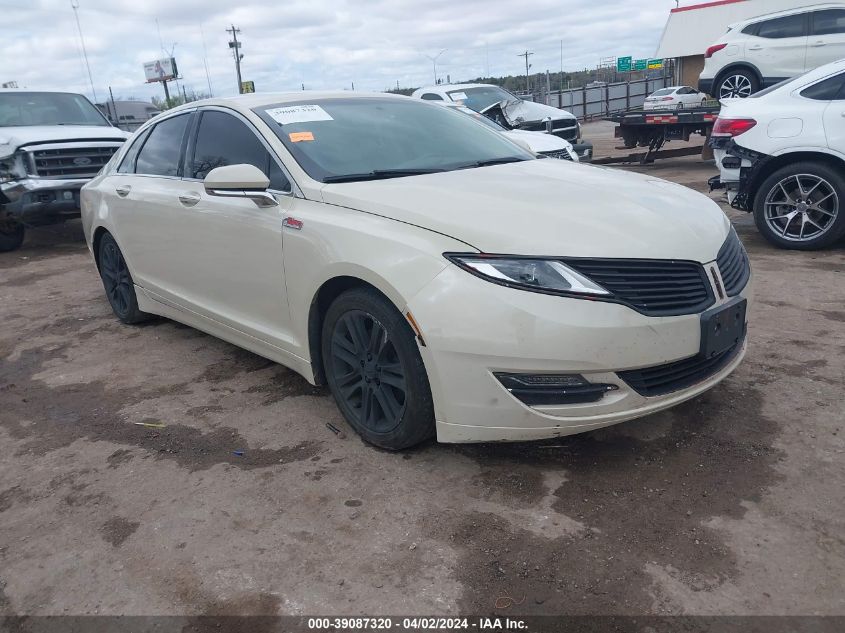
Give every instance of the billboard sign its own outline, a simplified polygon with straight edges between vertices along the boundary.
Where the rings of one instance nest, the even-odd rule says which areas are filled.
[[[176,78],[178,74],[176,63],[174,58],[166,58],[148,62],[143,64],[146,80],[148,82],[167,81]]]
[[[254,81],[242,81],[241,86],[241,94],[255,93],[255,86]]]
[[[617,72],[627,72],[631,71],[632,56],[629,56],[617,58]]]

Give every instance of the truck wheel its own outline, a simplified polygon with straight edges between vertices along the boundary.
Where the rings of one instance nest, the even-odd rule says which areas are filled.
[[[122,323],[131,324],[138,323],[148,319],[150,315],[139,309],[133,281],[124,258],[115,240],[109,233],[105,233],[99,242],[99,270],[106,294],[114,313]]]
[[[801,250],[812,250],[829,246],[845,235],[845,181],[836,170],[823,163],[809,162],[799,162],[779,169],[763,182],[755,195],[754,210],[755,222],[760,233],[770,242],[778,247]]]
[[[9,252],[17,249],[23,244],[25,233],[25,226],[13,218],[8,217],[4,219],[0,219],[0,252]]]
[[[367,442],[389,450],[400,450],[417,444],[434,435],[434,413],[430,386],[415,336],[403,315],[376,290],[368,288],[353,288],[338,296],[327,311],[323,327],[321,347],[328,385],[341,412],[347,421]]]
[[[716,84],[715,92],[718,99],[731,98],[746,98],[759,90],[760,86],[759,80],[753,72],[745,69],[730,70],[719,78]]]

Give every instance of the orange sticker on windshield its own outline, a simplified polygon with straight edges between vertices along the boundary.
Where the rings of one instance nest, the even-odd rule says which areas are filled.
[[[289,134],[290,141],[294,143],[305,141],[313,141],[314,137],[312,132],[293,132]]]

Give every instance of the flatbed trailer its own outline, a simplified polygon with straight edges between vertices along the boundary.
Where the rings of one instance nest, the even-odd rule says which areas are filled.
[[[720,104],[716,100],[707,102],[703,106],[692,108],[645,110],[639,108],[612,114],[604,119],[617,123],[614,136],[623,140],[624,148],[631,149],[638,147],[647,147],[647,152],[621,157],[611,157],[594,160],[595,163],[630,162],[651,163],[657,158],[696,154],[701,152],[703,158],[711,158],[710,150],[706,141],[709,137],[720,110]],[[703,148],[684,148],[659,152],[664,144],[672,140],[689,141],[692,134],[698,134],[706,138]]]

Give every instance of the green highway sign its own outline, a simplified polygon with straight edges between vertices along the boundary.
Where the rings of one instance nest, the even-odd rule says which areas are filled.
[[[634,61],[633,68],[634,70],[639,71],[646,70],[648,66],[648,59],[639,59]]]
[[[647,65],[648,69],[659,69],[663,68],[663,59],[649,59]]]
[[[630,56],[617,58],[617,72],[630,72],[631,70],[632,57]]]

